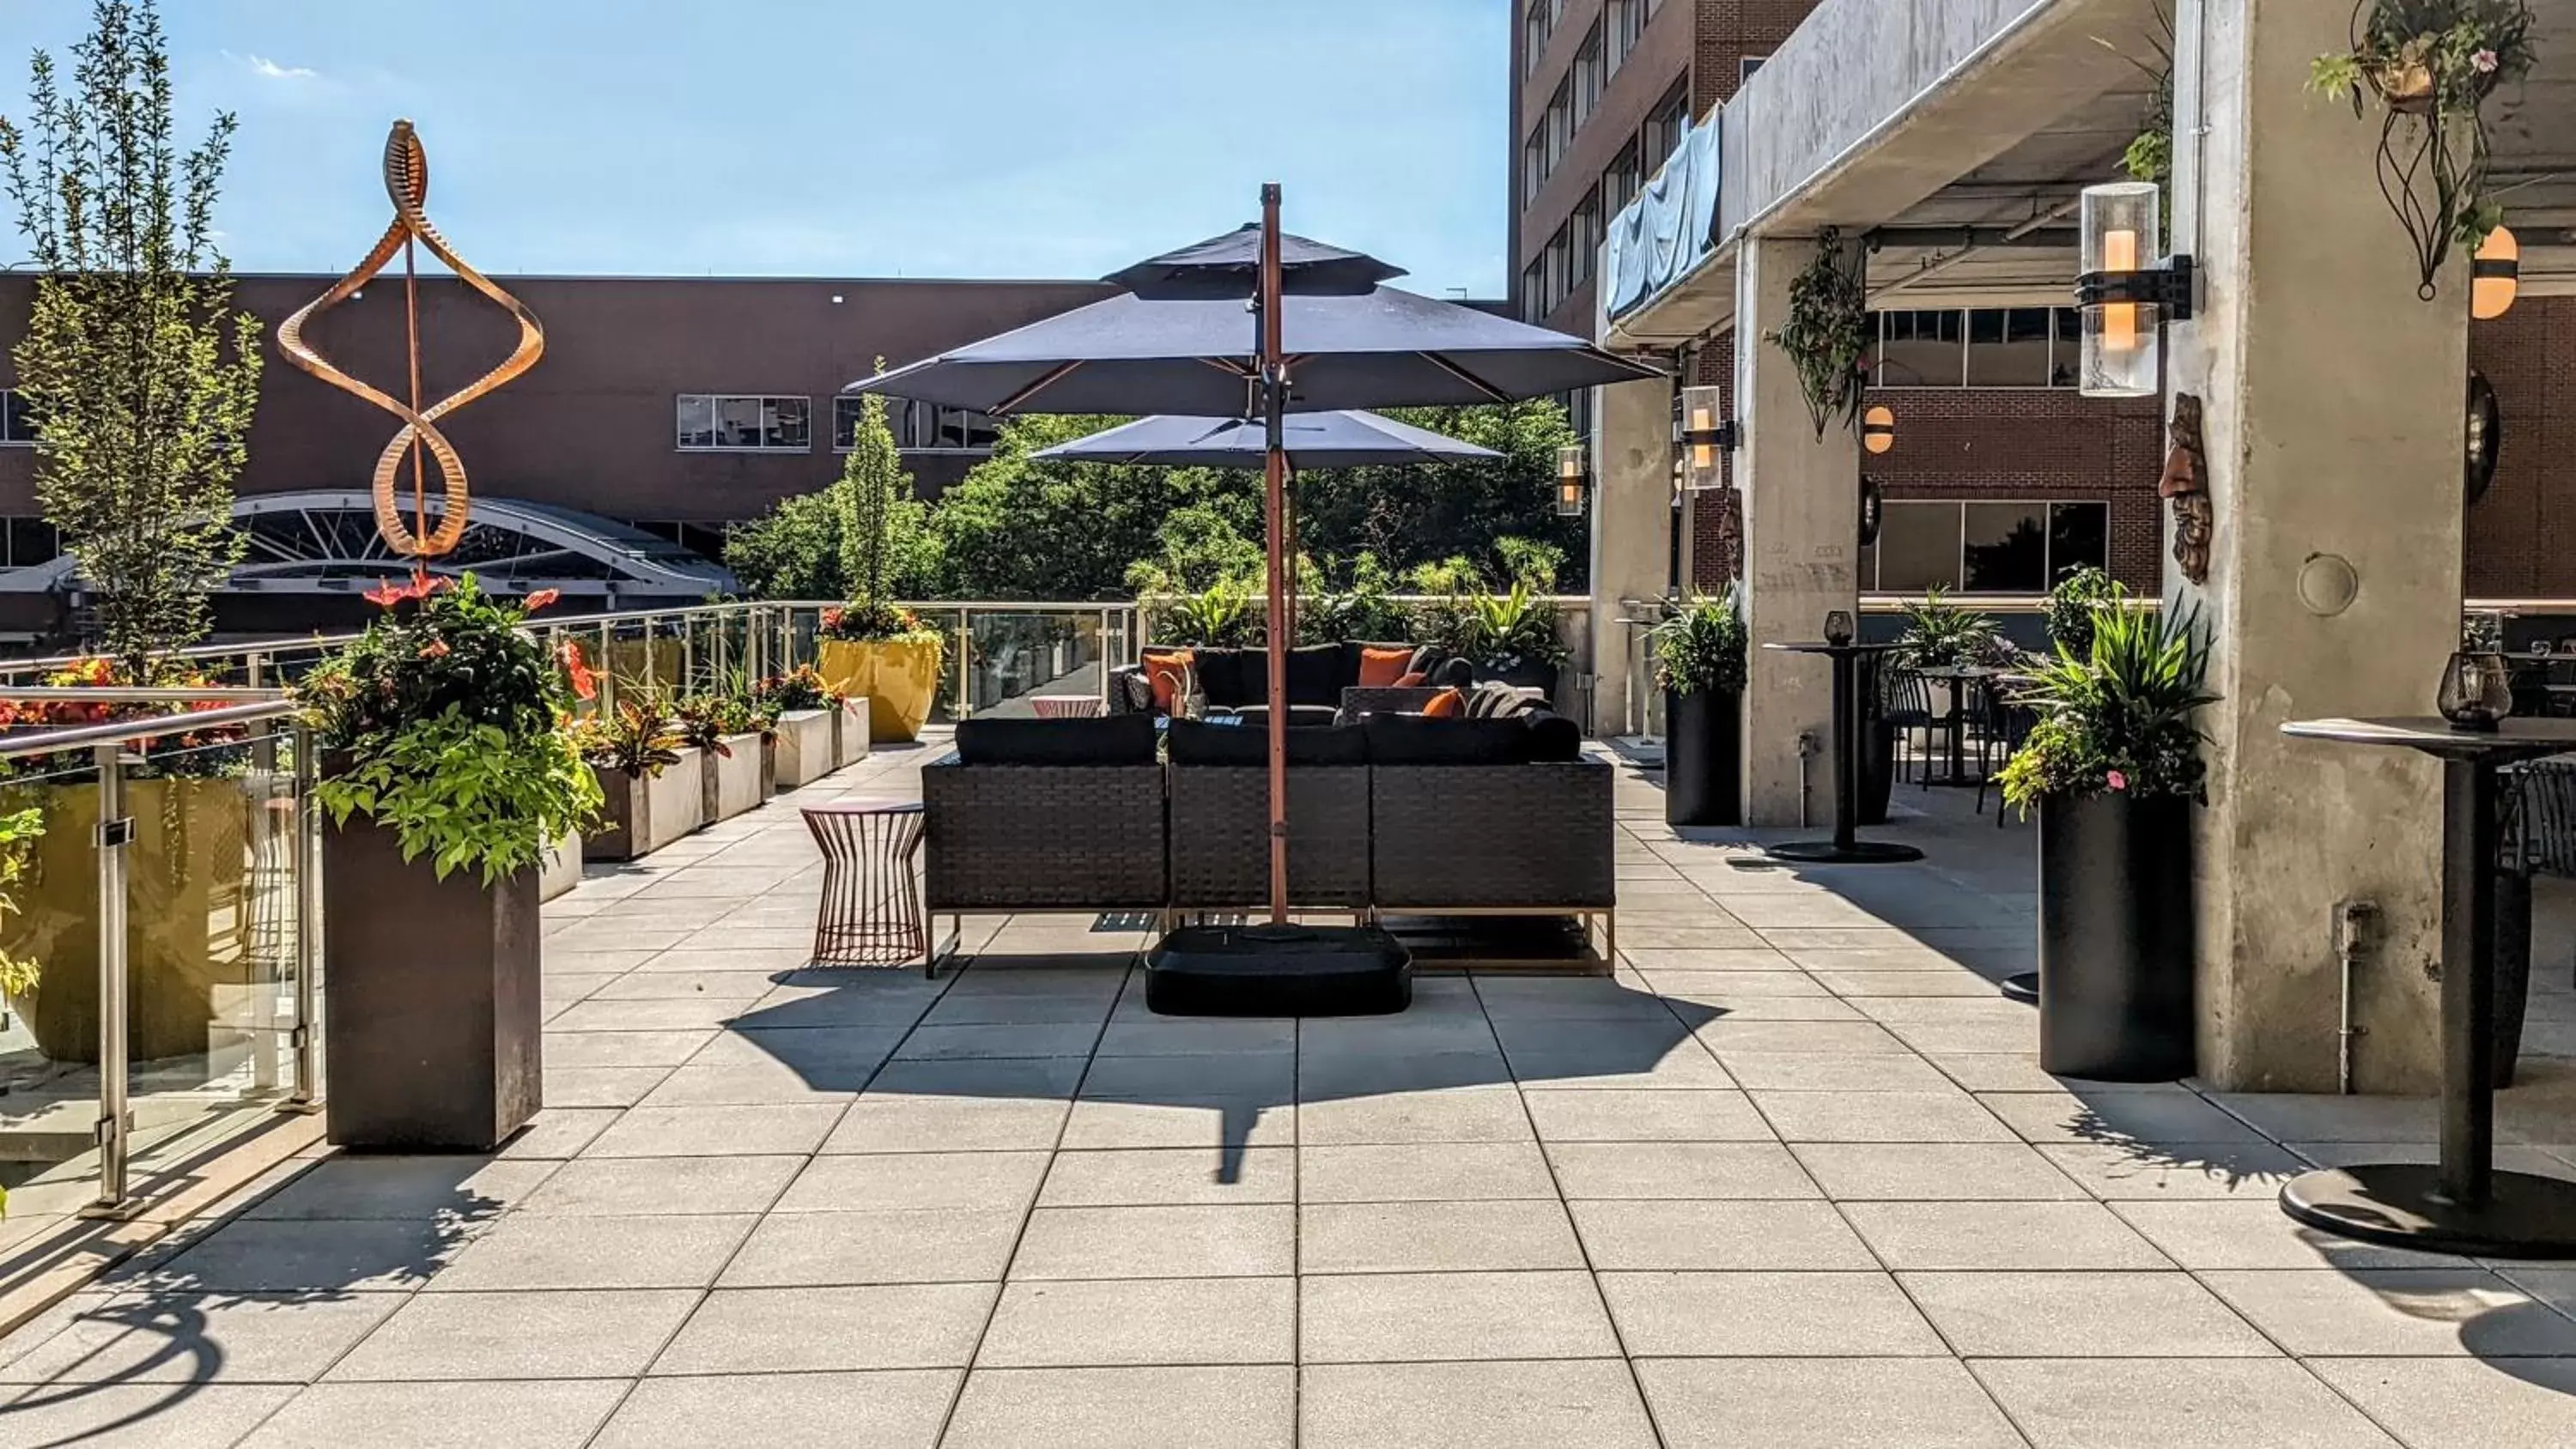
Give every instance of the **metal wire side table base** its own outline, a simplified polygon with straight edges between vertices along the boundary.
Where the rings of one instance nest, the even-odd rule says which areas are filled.
[[[803,808],[802,815],[825,859],[812,963],[821,966],[899,966],[922,960],[927,974],[932,968],[930,926],[923,904],[915,864],[923,840],[925,815],[919,802],[841,801]]]

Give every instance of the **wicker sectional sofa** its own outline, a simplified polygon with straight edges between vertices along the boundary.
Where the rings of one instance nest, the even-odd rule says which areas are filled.
[[[1266,731],[1186,720],[1170,722],[1169,759],[1158,758],[1152,716],[1112,716],[1095,720],[967,720],[958,727],[956,752],[923,767],[925,908],[932,914],[1151,911],[1160,915],[1251,910],[1268,900]],[[1569,721],[1538,712],[1517,719],[1443,720],[1380,714],[1358,723],[1293,731],[1289,771],[1290,901],[1298,909],[1412,915],[1524,914],[1579,917],[1602,928],[1601,962],[1615,960],[1613,767],[1582,755],[1579,730]]]

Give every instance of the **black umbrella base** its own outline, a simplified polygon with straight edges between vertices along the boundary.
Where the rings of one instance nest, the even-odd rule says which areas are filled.
[[[1411,998],[1411,964],[1409,952],[1387,931],[1366,927],[1255,924],[1186,927],[1169,933],[1149,952],[1145,974],[1147,1007],[1156,1014],[1259,1017],[1376,1015],[1404,1011]]]
[[[2426,1252],[2531,1259],[2576,1259],[2576,1182],[2516,1172],[2493,1171],[2488,1201],[2471,1207],[2446,1200],[2439,1191],[2440,1168],[2431,1164],[2388,1164],[2309,1172],[2283,1185],[2280,1206],[2291,1218],[2331,1233],[2369,1243]]]
[[[1765,853],[1774,859],[1798,863],[1829,864],[1878,864],[1915,862],[1924,859],[1924,852],[1912,846],[1883,842],[1857,841],[1847,846],[1828,840],[1786,843],[1768,847]]]
[[[2007,999],[2035,1006],[2039,1000],[2039,972],[2018,973],[2004,978],[1999,987],[2001,995]]]

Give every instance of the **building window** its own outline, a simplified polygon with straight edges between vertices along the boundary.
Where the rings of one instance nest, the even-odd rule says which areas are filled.
[[[688,549],[708,560],[721,559],[729,535],[737,525],[729,522],[711,522],[691,520],[654,520],[630,519],[629,523],[637,530]]]
[[[1573,118],[1569,76],[1567,81],[1562,81],[1552,96],[1547,109],[1544,122],[1545,153],[1544,168],[1547,175],[1552,176],[1569,148],[1575,123]]]
[[[0,520],[6,527],[0,531],[0,564],[8,568],[26,568],[52,562],[62,555],[58,531],[40,516],[10,516]]]
[[[1520,174],[1522,206],[1526,207],[1534,202],[1546,178],[1542,129],[1532,132],[1522,148]]]
[[[1767,59],[1767,55],[1759,56],[1748,55],[1739,58],[1738,87],[1761,69]]]
[[[1545,273],[1545,289],[1542,316],[1553,314],[1567,299],[1572,284],[1570,242],[1567,227],[1561,226],[1548,243],[1544,253]]]
[[[2107,564],[2108,505],[2100,502],[1894,501],[1885,504],[1879,541],[1864,557],[1861,573],[1878,592],[1916,594],[1935,587],[1967,594],[2040,594],[2077,568]]]
[[[1579,389],[1562,395],[1559,400],[1565,408],[1569,425],[1578,441],[1590,443],[1594,428],[1593,402],[1594,396],[1592,389]]]
[[[1551,19],[1550,0],[1532,0],[1523,17],[1524,75],[1534,73],[1547,45]]]
[[[1545,270],[1543,259],[1531,263],[1522,274],[1520,298],[1520,314],[1523,321],[1536,323],[1546,315],[1544,303]]]
[[[809,421],[810,398],[791,396],[681,394],[677,399],[676,447],[683,451],[774,451],[805,452],[810,450]]]
[[[1570,78],[1573,88],[1571,125],[1577,133],[1597,110],[1606,86],[1608,76],[1602,26],[1597,20],[1578,51]]]
[[[1596,255],[1603,241],[1603,229],[1600,192],[1597,187],[1579,203],[1569,222],[1571,285],[1578,287],[1590,281],[1595,273]]]
[[[1614,157],[1604,174],[1605,199],[1608,214],[1615,215],[1624,210],[1640,191],[1643,179],[1640,168],[1638,142],[1632,138]]]
[[[999,424],[982,412],[906,400],[900,417],[890,423],[901,451],[965,452],[990,453],[996,444]]]
[[[1688,83],[1685,75],[1650,112],[1641,131],[1640,142],[1641,159],[1650,163],[1653,170],[1659,171],[1677,148],[1688,127],[1690,116]]]
[[[1880,347],[1875,383],[1883,387],[1976,388],[2063,388],[2076,386],[2081,316],[2072,309],[2020,308],[1895,311],[1879,314]]]
[[[15,389],[0,389],[0,445],[17,446],[32,446],[38,441],[25,395]]]
[[[1649,11],[1645,0],[1611,0],[1606,21],[1607,51],[1607,71],[1614,74],[1640,42]]]
[[[1959,387],[1964,385],[1964,313],[1954,309],[1880,313],[1881,333],[1878,385],[1892,387]]]
[[[2048,308],[1979,309],[1968,313],[1966,383],[1968,387],[2047,387],[2050,383],[2051,314]]]

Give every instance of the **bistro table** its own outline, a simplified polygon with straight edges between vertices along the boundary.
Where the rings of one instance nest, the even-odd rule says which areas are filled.
[[[2495,1016],[2496,871],[2499,765],[2576,748],[2576,720],[2508,718],[2492,733],[2455,730],[2438,717],[2369,720],[2331,719],[2289,722],[2280,727],[2287,736],[2424,752],[2444,762],[2440,1021],[2443,1081],[2438,1164],[2376,1164],[2306,1173],[2285,1184],[2279,1201],[2289,1216],[2313,1227],[2379,1245],[2466,1255],[2539,1258],[2576,1258],[2576,1182],[2493,1168]]]
[[[1081,718],[1101,716],[1105,711],[1105,701],[1096,694],[1080,695],[1037,695],[1030,697],[1034,714],[1040,718]]]
[[[1926,783],[1930,785],[1964,787],[1979,784],[1981,779],[1967,777],[1963,750],[1965,702],[1971,688],[1997,678],[2007,672],[1997,667],[1978,665],[1953,665],[1918,669],[1913,672],[1922,679],[1950,684],[1950,698],[1944,722],[1947,733],[1947,775],[1936,778],[1926,775]]]
[[[1892,644],[1796,642],[1764,644],[1769,650],[1827,656],[1832,668],[1835,827],[1832,840],[1794,842],[1768,847],[1769,857],[1792,862],[1854,864],[1911,862],[1923,859],[1923,851],[1907,845],[1857,840],[1858,798],[1861,792],[1864,694],[1857,686],[1862,660],[1873,662],[1897,646]]]

